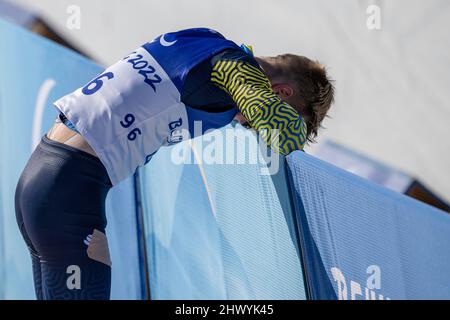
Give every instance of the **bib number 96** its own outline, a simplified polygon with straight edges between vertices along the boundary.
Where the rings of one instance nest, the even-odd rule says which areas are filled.
[[[127,114],[124,118],[124,120],[121,120],[120,123],[123,128],[129,128],[135,121],[135,116],[132,114]],[[137,137],[137,136],[142,134],[141,130],[138,128],[134,128],[129,132],[127,136],[130,141],[134,141]]]

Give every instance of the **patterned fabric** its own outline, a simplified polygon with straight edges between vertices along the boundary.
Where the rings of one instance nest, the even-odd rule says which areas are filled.
[[[253,65],[258,68],[259,66],[258,62],[247,52],[241,48],[237,49],[226,49],[215,55],[210,59],[206,59],[192,69],[187,75],[184,86],[181,93],[181,100],[185,105],[211,113],[215,113],[227,111],[233,109],[239,111],[231,96],[211,81],[211,74],[213,66],[220,60],[242,61]]]
[[[283,101],[273,92],[269,81],[265,74],[258,68],[248,63],[240,61],[221,60],[214,65],[211,75],[211,81],[227,92],[232,97],[240,111],[249,122],[252,127],[259,133],[261,137],[272,149],[276,150],[285,155],[295,150],[302,150],[306,141],[306,134],[307,130],[306,123],[293,107]]]

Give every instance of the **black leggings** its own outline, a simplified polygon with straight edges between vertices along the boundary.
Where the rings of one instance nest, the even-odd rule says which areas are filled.
[[[16,188],[15,199],[16,216],[18,225],[31,254],[36,295],[38,299],[109,299],[111,283],[111,266],[105,231],[106,223],[105,208],[105,200],[111,184],[105,168],[98,158],[85,152],[64,144],[51,140],[44,136],[32,155],[22,173]]]

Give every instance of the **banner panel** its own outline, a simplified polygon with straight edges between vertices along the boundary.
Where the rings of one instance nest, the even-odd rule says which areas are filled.
[[[387,189],[301,152],[294,152],[287,157],[288,166],[296,213],[299,223],[299,230],[309,293],[313,299],[450,299],[450,251],[447,246],[450,241],[450,216],[444,212],[403,195]]]

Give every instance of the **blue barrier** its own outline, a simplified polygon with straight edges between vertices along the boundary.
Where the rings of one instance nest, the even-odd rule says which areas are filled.
[[[152,299],[306,299],[296,237],[292,223],[290,202],[283,164],[276,176],[261,175],[259,164],[242,164],[218,165],[201,163],[197,160],[208,147],[203,141],[208,140],[208,136],[193,139],[193,147],[187,141],[174,148],[187,147],[192,164],[174,164],[173,157],[174,147],[164,148],[159,151],[148,165],[141,169],[141,176],[148,249],[151,293]],[[215,133],[222,133],[226,130],[236,130],[238,135],[247,130],[239,127],[228,126]]]
[[[16,224],[14,209],[14,192],[17,181],[34,147],[55,119],[57,113],[51,103],[60,97],[85,83],[102,70],[99,66],[75,53],[8,23],[0,19],[0,149],[2,150],[0,160],[0,297],[4,299],[34,299],[30,258]],[[107,215],[109,222],[107,229],[113,265],[112,298],[125,299],[141,299],[141,279],[139,274],[133,178],[129,178],[111,191],[107,199]]]
[[[308,292],[313,299],[450,299],[450,251],[447,246],[450,241],[450,216],[446,213],[400,194],[384,188],[303,153],[294,151],[287,159],[294,200],[295,212],[298,219],[305,274],[307,281]]]
[[[405,193],[414,181],[412,177],[400,171],[386,165],[380,162],[358,153],[341,145],[329,140],[324,140],[314,151],[314,156],[352,173],[359,176],[374,182],[382,186],[397,192]]]

